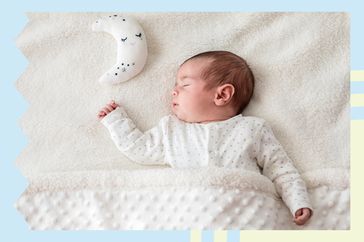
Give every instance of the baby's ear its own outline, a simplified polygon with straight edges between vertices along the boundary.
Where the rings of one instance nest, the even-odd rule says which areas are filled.
[[[223,106],[229,104],[235,92],[235,89],[233,85],[231,84],[224,84],[220,86],[216,89],[216,91],[214,101],[217,106]]]

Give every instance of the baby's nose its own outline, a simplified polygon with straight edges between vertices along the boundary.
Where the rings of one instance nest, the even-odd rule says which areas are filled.
[[[172,90],[172,96],[177,96],[177,92],[174,88],[174,90]]]

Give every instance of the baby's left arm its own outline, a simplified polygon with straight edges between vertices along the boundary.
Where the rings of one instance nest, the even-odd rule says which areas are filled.
[[[258,164],[263,168],[263,174],[271,179],[275,185],[278,192],[290,210],[294,218],[294,222],[299,225],[303,224],[311,217],[312,210],[305,183],[290,159],[279,142],[275,137],[272,130],[268,124],[264,123],[258,135],[258,140],[256,148],[257,152],[256,156]]]

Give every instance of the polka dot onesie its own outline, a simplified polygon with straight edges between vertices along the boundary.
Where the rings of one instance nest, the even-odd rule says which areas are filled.
[[[307,193],[305,184],[295,167],[274,135],[270,127],[263,119],[238,115],[223,121],[212,122],[204,124],[183,122],[173,115],[162,117],[157,126],[143,133],[139,130],[128,116],[123,108],[119,107],[102,119],[102,123],[107,127],[116,146],[121,151],[130,159],[141,164],[167,164],[174,168],[188,168],[208,166],[214,166],[253,171],[258,173],[262,172],[266,176],[275,184],[277,190],[293,215],[298,209],[306,207],[312,209]]]

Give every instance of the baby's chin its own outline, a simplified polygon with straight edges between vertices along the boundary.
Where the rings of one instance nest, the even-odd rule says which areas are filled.
[[[181,115],[177,112],[175,110],[171,111],[173,112],[174,116],[178,118],[178,119],[182,121],[187,122],[183,116],[184,115]]]
[[[190,116],[181,114],[181,113],[174,111],[173,112],[173,113],[179,120],[190,123],[196,123],[203,122],[199,120],[195,117]]]
[[[173,108],[172,107],[172,112],[174,115],[176,117],[180,120],[186,122],[187,122],[185,117],[183,116],[185,115],[183,115],[179,112]]]

